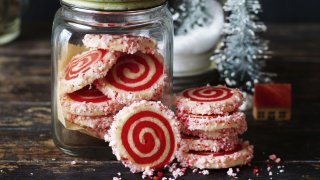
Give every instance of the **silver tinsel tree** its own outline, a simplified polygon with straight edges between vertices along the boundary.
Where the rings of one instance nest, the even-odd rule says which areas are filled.
[[[257,22],[257,15],[261,10],[261,6],[258,0],[227,0],[224,6],[224,9],[228,14],[225,25],[224,30],[225,37],[222,42],[222,46],[218,49],[216,54],[212,58],[217,64],[217,68],[221,77],[229,87],[236,87],[251,94],[253,91],[254,84],[260,82],[266,82],[270,81],[270,74],[261,71],[265,64],[265,59],[268,58],[268,43],[257,35],[257,33],[265,31],[267,27],[261,22]]]

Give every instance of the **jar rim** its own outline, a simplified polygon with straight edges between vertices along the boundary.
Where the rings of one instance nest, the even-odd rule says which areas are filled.
[[[133,11],[147,9],[153,8],[164,4],[168,1],[166,0],[60,0],[61,4],[73,7],[86,9],[89,10],[93,10],[112,11]]]

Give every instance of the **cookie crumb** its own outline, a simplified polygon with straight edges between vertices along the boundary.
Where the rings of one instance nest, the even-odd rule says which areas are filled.
[[[143,170],[142,177],[143,179],[147,178],[151,178],[153,175],[154,174],[154,170],[149,168],[145,168],[147,169],[144,171]]]
[[[183,168],[175,168],[177,169],[173,170],[172,174],[175,179],[179,177],[184,175],[185,173],[185,169]]]
[[[277,158],[278,157],[274,154],[270,155],[269,154],[269,159],[273,161],[275,161]]]
[[[253,173],[254,175],[258,175],[259,169],[256,167],[253,168]]]
[[[232,177],[236,177],[236,175],[238,174],[234,173],[232,168],[229,168],[227,172],[227,175]]]
[[[203,170],[200,172],[198,172],[204,175],[209,175],[209,171],[207,170]]]

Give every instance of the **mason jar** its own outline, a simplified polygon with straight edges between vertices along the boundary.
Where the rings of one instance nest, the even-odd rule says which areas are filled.
[[[62,7],[56,13],[53,25],[52,46],[52,112],[53,138],[56,146],[69,155],[101,157],[109,159],[114,159],[108,144],[104,140],[113,121],[113,116],[124,107],[134,102],[143,100],[154,101],[160,101],[171,108],[172,102],[172,72],[173,30],[171,15],[168,10],[166,0],[61,0]]]

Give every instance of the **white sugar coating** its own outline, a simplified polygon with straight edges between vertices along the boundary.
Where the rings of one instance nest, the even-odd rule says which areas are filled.
[[[112,148],[113,152],[117,159],[122,161],[125,166],[130,168],[131,172],[139,172],[149,169],[162,162],[164,158],[168,155],[164,152],[168,152],[170,148],[167,144],[169,142],[159,142],[162,143],[166,143],[166,147],[162,156],[154,162],[147,164],[141,164],[134,162],[133,158],[129,154],[126,149],[123,145],[122,141],[121,136],[122,129],[127,120],[132,116],[140,112],[145,111],[150,111],[160,115],[164,117],[169,123],[173,132],[175,144],[174,150],[172,154],[168,163],[170,163],[174,158],[180,143],[180,134],[178,128],[179,124],[176,118],[174,113],[160,102],[156,102],[141,100],[143,101],[135,102],[129,106],[125,107],[117,113],[114,117],[115,121],[113,122],[109,131],[108,131],[110,139],[105,140],[110,140],[109,144]],[[140,132],[140,134],[129,136],[133,131],[130,130],[134,124],[131,124],[128,134],[129,138],[128,142],[133,144],[132,136],[137,136],[142,137]],[[160,127],[164,128],[163,124],[155,119],[148,117],[148,121],[155,123]],[[152,133],[152,131],[144,130],[140,131],[143,133],[148,131],[148,132]],[[163,131],[168,133],[168,129],[163,129]],[[166,137],[167,141],[171,141],[168,136]],[[136,148],[131,149],[136,153]],[[139,123],[142,118],[135,122]]]
[[[96,80],[101,78],[105,76],[110,68],[115,64],[120,55],[121,54],[117,52],[107,51],[96,49],[91,49],[73,57],[67,65],[63,72],[60,73],[59,77],[61,85],[60,85],[62,93],[71,93],[77,90],[79,90],[88,85],[93,83]],[[92,59],[92,57],[86,58],[84,57],[88,57],[88,54],[95,54],[93,53],[99,54],[100,59]],[[69,79],[67,77],[70,72],[71,74],[73,70],[78,74],[72,74],[73,78]],[[91,61],[94,61],[90,64],[85,64]],[[105,51],[106,53],[103,57],[103,54]]]
[[[181,124],[180,129],[180,131],[184,134],[190,135],[202,138],[209,139],[218,139],[235,136],[242,134],[247,131],[247,123],[243,124],[239,124],[241,125],[237,128],[232,128],[222,129],[211,131],[193,130],[188,129],[188,126],[185,124]]]
[[[192,150],[193,151],[208,151],[215,152],[226,151],[230,151],[235,149],[239,143],[239,141],[238,136],[228,137],[220,139],[210,140],[212,139],[196,138],[191,138],[182,136],[181,139],[181,147],[180,149],[185,151],[187,152]]]
[[[194,130],[211,131],[223,129],[233,128],[237,128],[241,127],[246,126],[246,117],[244,113],[242,112],[236,112],[228,114],[222,115],[213,115],[211,116],[207,115],[205,116],[201,115],[185,114],[187,113],[176,112],[179,121],[181,121],[181,123],[186,125],[189,130]]]
[[[208,115],[217,114],[223,114],[235,111],[242,104],[243,100],[243,96],[239,89],[233,89],[220,85],[216,86],[208,86],[188,89],[181,92],[176,95],[176,100],[175,105],[176,103],[177,110],[183,113],[192,114]],[[214,89],[215,88],[219,89],[230,90],[232,94],[232,96],[231,97],[223,100],[212,101],[208,102],[200,101],[195,101],[188,97],[186,97],[182,94],[189,92],[188,93],[196,98],[196,94],[190,94],[190,93],[201,90],[201,91],[210,90]],[[213,93],[212,91],[212,95],[216,95]],[[200,98],[204,100],[206,98]],[[205,95],[207,94],[203,94],[201,95]]]
[[[248,143],[247,141],[242,143],[242,149],[234,153],[220,156],[215,156],[211,154],[207,155],[195,154],[182,151],[178,151],[177,159],[181,166],[186,167],[190,167],[202,169],[217,169],[228,168],[240,165],[244,165],[249,163],[253,157],[253,146]]]
[[[71,122],[80,126],[98,130],[109,129],[114,119],[113,120],[113,115],[105,116],[81,116],[68,113],[66,113],[66,120],[67,120]]]
[[[134,91],[129,91],[122,89],[118,88],[112,84],[105,78],[101,78],[95,82],[96,87],[105,95],[112,98],[116,101],[121,104],[130,104],[135,101],[146,100],[155,100],[162,96],[163,89],[168,80],[168,76],[164,73],[150,86],[142,90]],[[147,60],[150,70],[147,77],[143,79],[138,83],[127,84],[121,81],[117,75],[118,71],[116,71],[117,65],[114,66],[109,73],[112,73],[114,78],[117,78],[116,82],[122,85],[132,88],[143,85],[144,83],[149,82],[152,77],[156,72],[156,67],[152,60],[151,56],[146,54],[136,53],[135,55],[142,57]],[[135,75],[142,74],[142,71],[146,69],[141,68],[138,73],[130,73],[126,70],[121,73],[126,73],[126,75],[130,75],[133,77],[127,77],[130,79],[135,79]],[[154,53],[154,55],[159,62],[163,65],[163,59],[162,55],[158,53]],[[121,75],[125,76],[124,74]]]
[[[70,122],[83,128],[82,132],[97,138],[104,139],[105,133],[106,135],[109,129],[113,121],[113,115],[105,116],[81,116],[75,115],[68,113],[65,114],[65,119]]]
[[[157,44],[153,39],[141,36],[123,35],[98,34],[88,34],[84,36],[83,43],[86,47],[93,48],[107,49],[107,50],[124,52],[129,54],[133,54],[139,51],[143,53],[152,54],[154,54],[157,49]]]
[[[60,95],[60,101],[62,106],[67,112],[78,115],[85,116],[100,116],[112,114],[120,110],[124,105],[117,102],[111,99],[106,101],[94,103],[92,102],[82,102],[76,101],[70,98],[71,97],[67,94],[64,94]]]

